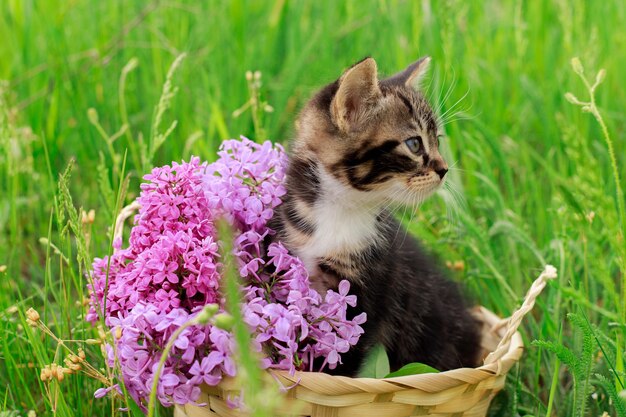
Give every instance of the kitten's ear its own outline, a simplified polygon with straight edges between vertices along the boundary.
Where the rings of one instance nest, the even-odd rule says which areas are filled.
[[[339,80],[339,86],[331,105],[331,113],[333,120],[340,130],[347,132],[354,129],[367,118],[368,111],[372,108],[376,100],[381,94],[381,92],[378,84],[377,67],[375,60],[369,57],[356,64],[345,72]]]
[[[392,84],[399,84],[407,86],[419,91],[421,82],[426,74],[430,65],[431,58],[429,56],[425,56],[410,65],[404,70],[385,80],[385,82]]]

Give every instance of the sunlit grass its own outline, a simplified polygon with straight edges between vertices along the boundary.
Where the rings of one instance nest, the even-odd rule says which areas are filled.
[[[108,254],[116,211],[137,196],[139,180],[149,167],[196,155],[211,160],[220,141],[241,134],[285,143],[291,138],[293,118],[310,93],[366,54],[375,57],[382,72],[388,75],[423,55],[433,56],[431,77],[424,82],[429,98],[447,118],[445,146],[453,188],[463,202],[449,213],[441,198],[427,202],[413,217],[411,227],[440,258],[454,266],[453,276],[464,283],[477,302],[505,316],[515,310],[530,283],[546,262],[557,266],[560,279],[545,291],[523,328],[527,350],[519,369],[513,369],[506,392],[494,401],[494,415],[571,415],[580,402],[571,374],[544,345],[530,346],[535,339],[559,343],[578,354],[586,349],[585,336],[566,319],[568,312],[588,319],[606,353],[593,352],[588,378],[586,416],[622,412],[609,404],[607,382],[619,393],[624,343],[620,336],[625,324],[623,257],[623,195],[616,187],[616,177],[624,183],[626,30],[626,5],[620,1],[588,3],[581,0],[542,2],[413,2],[376,0],[340,2],[166,1],[65,1],[7,0],[0,5],[0,78],[8,81],[0,85],[0,398],[0,410],[56,415],[112,415],[122,404],[92,398],[100,382],[81,374],[69,375],[56,386],[40,381],[43,366],[64,361],[55,341],[27,325],[25,313],[32,306],[58,338],[74,340],[99,339],[98,331],[84,322],[85,264],[92,257]],[[607,73],[593,100],[603,125],[565,100],[567,91],[586,102],[587,91],[569,62],[579,56],[591,81],[602,67]],[[251,100],[247,70],[262,72],[260,91],[275,111],[237,112]],[[75,217],[66,231],[71,206],[58,199],[58,178],[72,159],[75,165],[69,184]],[[104,366],[99,344],[79,343],[93,365]],[[168,78],[172,93],[167,110],[160,113],[158,104]],[[186,58],[167,76],[173,62],[184,53]],[[613,156],[607,149],[607,135],[614,148]]]

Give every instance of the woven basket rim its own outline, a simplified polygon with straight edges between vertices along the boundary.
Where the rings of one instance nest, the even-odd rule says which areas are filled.
[[[442,372],[411,375],[388,378],[355,378],[335,375],[319,372],[297,371],[291,375],[288,371],[268,371],[286,386],[297,385],[302,385],[315,392],[325,393],[325,385],[335,385],[342,382],[353,387],[366,386],[370,389],[378,387],[382,392],[388,392],[417,387],[421,389],[434,392],[439,391],[438,387],[432,386],[433,382],[447,380],[449,387],[466,384],[477,384],[489,378],[506,374],[513,364],[519,361],[523,353],[524,346],[521,334],[516,331],[511,338],[505,353],[494,362],[474,368],[458,368]],[[499,317],[484,307],[478,307],[473,313],[488,326],[487,332],[495,333],[499,341],[505,332],[504,328],[497,328],[504,322]],[[220,383],[225,389],[229,389],[230,381],[225,380]],[[433,389],[428,389],[429,385]]]

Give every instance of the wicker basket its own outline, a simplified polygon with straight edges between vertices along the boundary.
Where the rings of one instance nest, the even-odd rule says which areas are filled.
[[[532,285],[521,307],[508,319],[503,320],[483,307],[478,308],[473,312],[483,324],[482,333],[482,346],[485,353],[484,365],[478,368],[462,368],[434,374],[424,374],[383,379],[361,378],[351,378],[311,372],[297,372],[293,375],[283,372],[274,372],[274,376],[285,386],[296,385],[286,392],[282,409],[277,411],[277,416],[346,417],[394,417],[415,416],[448,417],[481,417],[486,415],[490,403],[495,394],[503,388],[507,373],[512,366],[519,361],[523,352],[523,342],[520,334],[517,330],[523,317],[532,309],[536,298],[544,288],[548,279],[556,278],[556,268],[547,265],[543,272]],[[226,379],[215,387],[205,386],[198,402],[207,404],[203,407],[191,405],[176,406],[174,417],[235,417],[246,416],[246,412],[228,407],[226,399],[238,395],[238,386],[233,379]]]

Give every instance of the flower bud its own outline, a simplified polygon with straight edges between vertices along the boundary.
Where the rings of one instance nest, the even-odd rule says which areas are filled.
[[[566,94],[565,92],[565,99],[569,102],[573,104],[579,105],[581,103],[576,96],[574,96],[571,92],[567,92]]]
[[[89,345],[96,345],[101,344],[101,341],[96,339],[89,339],[85,340],[85,343]]]
[[[584,73],[584,69],[580,60],[578,57],[574,57],[571,61],[571,65],[575,73],[581,75]]]
[[[29,324],[32,326],[34,323],[36,326],[36,323],[40,320],[40,316],[38,312],[31,307],[31,308],[28,309],[26,313],[27,320],[30,320]],[[32,321],[33,324],[31,324]]]
[[[106,334],[102,325],[98,325],[97,329],[98,333],[99,336],[101,340],[106,340],[107,335]]]
[[[125,66],[124,66],[122,71],[126,73],[127,73],[133,70],[139,65],[139,61],[136,57],[132,57]]]
[[[69,364],[68,367],[71,371],[78,371],[82,368],[80,364],[72,363],[73,364]]]
[[[200,324],[207,324],[212,317],[216,314],[220,307],[216,304],[212,303],[212,304],[205,305],[203,309],[196,317],[196,321]]]
[[[92,209],[87,212],[85,210],[81,210],[81,223],[84,225],[93,224],[93,223],[95,219],[95,211]]]
[[[231,315],[227,313],[219,313],[221,314],[217,314],[214,318],[214,322],[217,327],[223,330],[230,331],[232,328],[234,324],[234,317]]]
[[[93,124],[97,124],[99,120],[98,114],[96,110],[93,108],[89,108],[87,111],[87,116],[89,121]]]
[[[596,76],[596,80],[595,82],[596,86],[600,84],[604,79],[606,75],[606,73],[605,69],[600,69],[600,70]]]
[[[57,377],[57,368],[55,363],[48,365],[48,372],[47,372],[49,380],[58,378]]]

